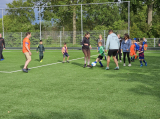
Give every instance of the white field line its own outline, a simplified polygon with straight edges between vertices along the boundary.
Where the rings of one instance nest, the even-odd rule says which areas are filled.
[[[41,67],[50,66],[56,64],[63,63],[61,62],[55,62],[57,63],[53,63],[39,66],[29,68],[31,69],[40,68]],[[0,71],[0,73],[14,73],[22,71],[23,70],[17,70],[15,71],[9,71],[11,72],[5,71]],[[78,59],[83,59],[85,57],[80,57],[82,58],[78,58],[69,60],[69,61],[80,60]],[[96,55],[91,55],[93,56],[89,56],[91,57],[98,56]]]

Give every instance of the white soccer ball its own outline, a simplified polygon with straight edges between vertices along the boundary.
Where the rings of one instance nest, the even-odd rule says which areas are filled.
[[[93,66],[96,66],[96,63],[94,62],[93,61],[91,65]]]

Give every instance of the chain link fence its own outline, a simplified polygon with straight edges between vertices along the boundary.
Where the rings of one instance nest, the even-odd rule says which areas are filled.
[[[77,47],[77,48],[81,47],[81,40],[82,42],[81,35],[81,31],[76,31],[76,42],[73,42],[73,31],[44,31],[40,34],[42,35],[42,40],[45,47],[62,47],[64,43],[67,43],[67,46],[70,47]],[[14,47],[14,48],[18,47],[22,47],[22,43],[26,33],[24,32],[5,32],[5,39],[6,47],[10,47],[10,48]],[[90,38],[90,40],[92,47],[97,47],[97,40],[98,40],[100,33],[105,41],[106,42],[108,34],[108,31],[104,30],[97,30],[95,31],[89,31],[91,35]],[[37,47],[37,46],[39,43],[40,38],[39,37],[40,33],[38,32],[32,32],[32,37],[30,38],[31,42],[31,47]],[[159,40],[160,38],[146,38],[147,40],[148,47],[158,47]],[[128,31],[126,30],[115,30],[113,31],[117,34],[120,34],[123,38],[123,35]],[[84,35],[84,34],[88,31],[84,31],[83,37]]]

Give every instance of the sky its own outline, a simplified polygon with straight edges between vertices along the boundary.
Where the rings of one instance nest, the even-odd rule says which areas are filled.
[[[0,0],[0,19],[2,18],[2,10],[1,9],[3,8],[7,8],[7,5],[5,4],[11,3],[15,0]],[[33,22],[33,24],[38,23],[39,23],[38,16],[38,12],[36,8],[35,13],[36,20]],[[4,11],[6,10],[3,10],[3,14],[4,16],[6,12]]]
[[[14,1],[12,0],[0,0],[0,8],[7,8],[7,4],[6,6],[7,3],[12,3]]]

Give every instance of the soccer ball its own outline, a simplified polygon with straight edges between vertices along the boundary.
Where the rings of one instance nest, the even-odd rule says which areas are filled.
[[[96,66],[96,63],[94,62],[93,61],[91,65],[93,66]]]

